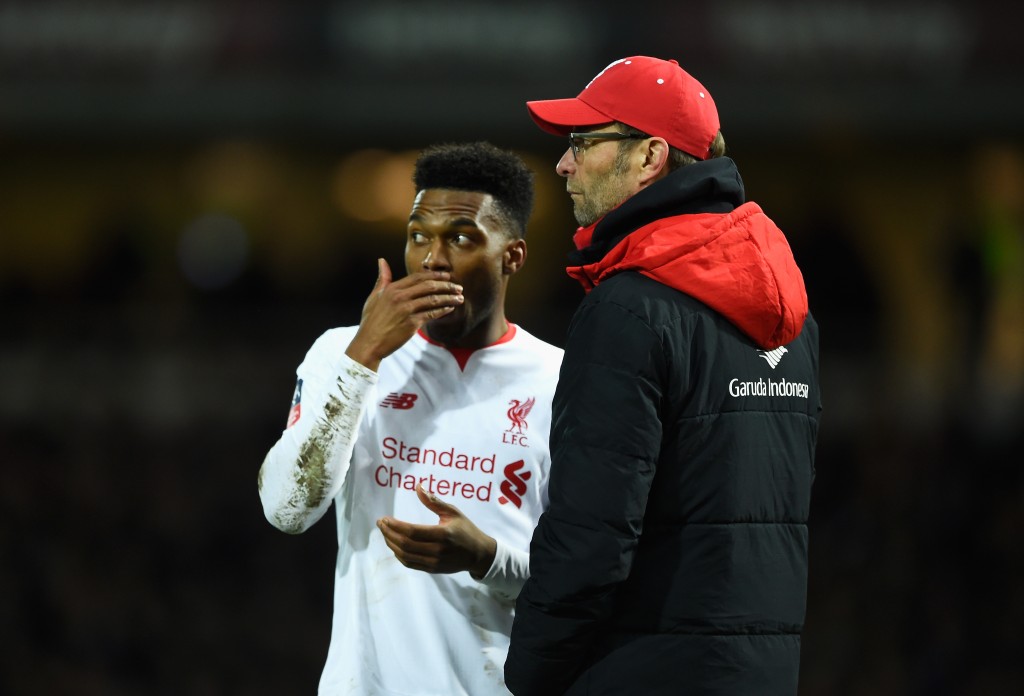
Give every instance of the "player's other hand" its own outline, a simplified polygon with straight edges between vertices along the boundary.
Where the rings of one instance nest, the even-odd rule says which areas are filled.
[[[388,546],[402,564],[409,568],[432,573],[452,573],[466,570],[478,579],[484,576],[492,565],[496,552],[496,541],[484,533],[456,507],[425,491],[421,484],[416,490],[421,503],[440,517],[437,525],[419,525],[407,523],[390,517],[379,518],[377,525],[383,535]]]
[[[386,260],[378,258],[378,277],[374,287],[364,305],[360,326],[346,353],[354,360],[376,371],[381,361],[408,341],[418,329],[428,322],[449,313],[463,302],[462,286],[451,282],[449,273],[444,271],[418,271],[396,281],[392,281],[392,272]]]

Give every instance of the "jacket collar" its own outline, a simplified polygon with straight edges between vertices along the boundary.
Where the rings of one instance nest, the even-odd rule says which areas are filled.
[[[695,163],[681,168],[635,194],[591,226],[578,229],[574,237],[578,250],[569,254],[570,265],[585,265],[598,261],[632,231],[655,220],[684,214],[703,213],[729,213],[745,201],[744,186],[735,162],[731,158],[723,157]]]

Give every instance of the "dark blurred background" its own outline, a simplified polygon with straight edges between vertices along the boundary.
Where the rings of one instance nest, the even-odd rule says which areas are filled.
[[[537,172],[538,202],[528,237],[530,262],[512,284],[511,318],[556,345],[582,292],[561,271],[574,227],[569,202],[552,168],[566,145],[533,127],[524,100],[573,96],[611,60],[637,53],[676,58],[716,96],[727,142],[753,198],[788,232],[821,328],[824,411],[812,512],[810,588],[801,680],[802,696],[1024,693],[1024,483],[1020,456],[1024,423],[1024,12],[1017,0],[730,0],[686,2],[453,2],[24,0],[0,2],[0,687],[4,694],[313,694],[328,646],[335,539],[331,522],[290,538],[264,522],[256,490],[256,470],[285,423],[296,367],[314,338],[331,326],[356,323],[380,255],[401,269],[412,160],[419,149],[437,141],[485,139],[520,152]]]

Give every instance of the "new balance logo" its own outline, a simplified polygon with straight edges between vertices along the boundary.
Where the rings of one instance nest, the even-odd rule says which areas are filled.
[[[412,409],[419,395],[412,393],[389,393],[387,397],[380,403],[380,407],[385,408],[389,408],[404,410]]]
[[[765,359],[771,367],[774,370],[780,362],[784,354],[789,351],[783,346],[777,348],[770,351],[763,351],[759,352],[759,356]]]

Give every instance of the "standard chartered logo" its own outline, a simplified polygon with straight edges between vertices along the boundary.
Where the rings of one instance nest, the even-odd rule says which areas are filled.
[[[750,396],[775,397],[795,397],[807,399],[809,395],[809,385],[804,383],[789,381],[783,378],[778,380],[767,379],[761,378],[755,381],[744,381],[734,378],[729,383],[729,394],[734,398]]]

